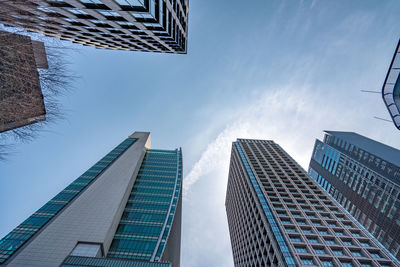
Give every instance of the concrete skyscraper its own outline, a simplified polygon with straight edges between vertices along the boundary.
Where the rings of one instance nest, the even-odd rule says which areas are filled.
[[[135,132],[83,174],[12,231],[0,241],[0,266],[61,266],[65,267],[80,266],[157,267],[180,266],[181,217],[182,203],[182,150],[162,150],[150,149],[150,133],[142,132]]]
[[[329,193],[368,230],[393,254],[400,260],[400,150],[388,146],[352,132],[326,131],[324,141],[316,140],[309,168],[309,175],[316,181]]]
[[[308,175],[280,146],[272,141],[239,139],[233,143],[231,157],[226,200],[226,208],[235,266],[364,266],[400,266],[394,257],[388,252],[348,213],[312,179]]]
[[[81,44],[104,49],[129,50],[173,53],[187,53],[187,37],[189,4],[187,0],[56,0],[2,0],[0,4],[0,22],[8,26],[21,27],[27,30],[36,32]]]

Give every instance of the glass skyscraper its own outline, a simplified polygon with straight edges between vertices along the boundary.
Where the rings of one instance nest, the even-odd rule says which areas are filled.
[[[317,182],[367,229],[393,254],[400,260],[400,150],[391,147],[352,132],[326,131],[324,141],[316,140],[309,168],[309,175]]]
[[[0,265],[9,266],[117,266],[153,267],[160,266],[180,266],[181,215],[182,205],[182,154],[180,149],[172,150],[164,150],[150,149],[150,134],[145,132],[135,132],[57,195],[7,235],[0,242]]]
[[[231,158],[226,198],[226,207],[232,248],[235,266],[342,266],[346,267],[357,266],[400,266],[399,262],[347,212],[308,175],[280,146],[272,141],[260,140],[238,139],[232,146]]]

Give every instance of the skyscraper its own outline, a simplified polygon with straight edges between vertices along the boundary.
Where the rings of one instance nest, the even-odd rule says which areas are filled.
[[[28,30],[86,45],[104,49],[130,50],[174,53],[186,53],[188,13],[188,0],[59,0],[55,1],[45,0],[6,0],[0,2],[0,22],[10,26],[21,27]]]
[[[400,260],[400,151],[388,146],[352,132],[326,131],[324,142],[316,140],[309,168],[309,175],[316,181],[329,193],[367,229],[393,254]]]
[[[382,96],[383,100],[396,127],[400,130],[400,40],[399,40],[391,63],[384,82],[382,89]]]
[[[362,227],[314,181],[306,173],[279,145],[272,141],[239,139],[232,146],[231,158],[226,199],[226,208],[235,266],[391,266],[400,266],[398,262]]]
[[[77,266],[108,266],[167,267],[180,265],[181,216],[182,196],[182,157],[181,150],[160,150],[150,149],[150,134],[145,132],[135,132],[31,216],[12,231],[0,241],[0,265],[11,266],[62,266],[66,267]]]

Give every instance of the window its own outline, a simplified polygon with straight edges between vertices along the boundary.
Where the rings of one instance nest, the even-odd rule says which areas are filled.
[[[308,252],[306,248],[307,247],[296,247],[295,250],[296,248],[296,252],[303,253],[307,253]]]
[[[290,239],[292,242],[301,242],[301,241],[300,237],[295,236],[291,236]]]
[[[354,265],[350,262],[342,262],[342,267],[354,267]]]
[[[277,214],[280,216],[287,216],[287,214],[286,213],[282,211],[278,211]]]
[[[334,266],[332,261],[330,260],[321,260],[322,264],[322,266],[326,266],[333,267]]]
[[[318,254],[326,254],[325,250],[322,248],[314,248],[315,253]]]
[[[368,263],[362,263],[361,266],[364,267],[373,267],[373,265]]]
[[[325,239],[325,242],[328,244],[332,244],[330,245],[335,244],[336,244],[335,240],[333,239]]]
[[[363,256],[361,252],[359,251],[351,251],[352,255],[356,257],[362,257]]]
[[[319,233],[325,235],[329,234],[328,233],[328,231],[326,230],[319,230]]]
[[[352,232],[352,235],[356,237],[360,237],[362,235],[358,232]]]
[[[296,229],[292,227],[286,227],[285,230],[286,228],[286,232],[296,232]]]
[[[312,230],[308,228],[304,228],[301,230],[305,233],[312,233]]]
[[[340,249],[332,249],[334,255],[336,255],[340,256],[344,255],[343,251]]]
[[[364,247],[370,247],[370,243],[367,241],[360,241],[361,245]]]
[[[339,236],[343,236],[345,234],[341,231],[335,231],[335,234]]]
[[[374,258],[381,258],[380,254],[378,253],[380,252],[370,252],[371,256]]]
[[[307,238],[308,242],[313,243],[319,243],[318,239],[314,237],[309,237]]]
[[[301,261],[303,265],[308,265],[308,266],[312,265],[313,267],[314,263],[312,259],[308,259],[302,258]]]
[[[349,240],[342,240],[343,244],[346,245],[351,246],[352,244],[353,243]]]

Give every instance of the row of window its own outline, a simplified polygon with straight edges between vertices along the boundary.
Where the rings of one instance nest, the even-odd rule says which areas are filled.
[[[114,237],[108,256],[113,257],[136,259],[149,260],[155,250],[158,250],[157,243],[158,238],[163,234],[163,226],[170,216],[170,205],[171,201],[175,196],[174,192],[177,175],[177,151],[148,150],[145,155],[134,185],[127,203],[118,228],[117,233]],[[155,165],[166,169],[173,164],[175,167],[174,172],[153,170]],[[142,238],[138,239],[139,235]]]

